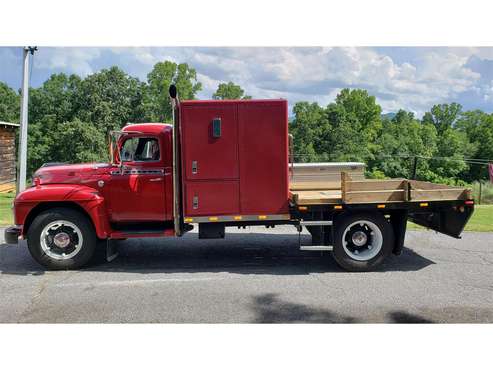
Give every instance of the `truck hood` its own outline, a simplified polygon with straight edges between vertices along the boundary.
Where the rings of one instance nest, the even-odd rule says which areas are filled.
[[[83,164],[73,164],[51,165],[41,167],[33,174],[33,180],[38,178],[39,184],[66,183],[85,183],[94,179],[94,176],[98,176],[108,172],[113,165],[106,163],[87,163]]]

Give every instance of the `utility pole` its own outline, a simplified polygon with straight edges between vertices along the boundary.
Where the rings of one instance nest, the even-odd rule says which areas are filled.
[[[17,193],[23,191],[26,187],[27,151],[28,120],[28,106],[29,84],[29,54],[33,55],[36,50],[37,52],[37,47],[24,47],[23,54],[23,68],[22,89],[22,93],[20,117],[20,130],[19,143],[18,160],[17,183]]]
[[[418,157],[416,156],[414,156],[413,164],[412,169],[411,179],[415,180],[416,179],[417,167],[418,161]]]

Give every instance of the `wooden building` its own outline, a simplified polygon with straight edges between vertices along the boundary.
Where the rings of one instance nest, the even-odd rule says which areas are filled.
[[[16,181],[16,156],[15,137],[19,124],[3,122],[0,121],[0,192],[14,190]]]

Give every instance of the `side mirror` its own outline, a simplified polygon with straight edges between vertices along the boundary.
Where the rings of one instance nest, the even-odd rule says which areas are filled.
[[[173,84],[171,84],[169,88],[169,94],[172,99],[176,99],[177,95],[177,89],[175,85]]]

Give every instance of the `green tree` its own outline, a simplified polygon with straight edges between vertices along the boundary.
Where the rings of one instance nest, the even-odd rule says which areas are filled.
[[[168,91],[171,84],[175,84],[177,88],[179,98],[183,100],[187,100],[195,99],[197,94],[202,88],[201,83],[197,81],[197,76],[196,71],[185,63],[177,64],[171,61],[157,62],[152,70],[148,75],[143,100],[145,116],[148,121],[161,122],[168,122],[172,119],[170,100]]]
[[[321,141],[324,131],[329,129],[325,110],[316,103],[298,102],[293,108],[294,118],[289,125],[289,130],[294,139],[294,153],[296,162],[311,162],[319,160],[323,157],[321,145]]]
[[[44,82],[42,86],[38,88],[30,88],[29,111],[29,122],[39,122],[45,119],[46,116],[52,116],[54,121],[61,122],[72,120],[78,108],[75,101],[81,82],[81,78],[73,74],[69,76],[65,74],[62,73],[58,74],[52,74],[48,80]]]
[[[54,162],[79,163],[105,161],[108,159],[108,150],[105,132],[100,129],[92,123],[83,122],[77,119],[69,122],[55,122],[53,115],[47,115],[42,121],[29,125],[28,144],[28,176],[45,163]]]
[[[331,133],[331,140],[326,140],[330,144],[330,148],[337,154],[333,159],[339,161],[363,161],[368,163],[371,169],[375,153],[379,152],[379,147],[376,139],[380,133],[382,128],[381,115],[381,108],[376,102],[375,97],[369,95],[367,91],[359,89],[354,90],[344,89],[337,95],[335,103],[329,104],[327,110],[330,123],[333,129]]]
[[[53,149],[57,140],[59,140],[59,133],[56,129],[56,122],[53,115],[46,115],[37,122],[31,122],[28,126],[28,132],[27,167],[27,177],[31,176],[33,172],[46,162],[57,162],[61,161],[59,153],[56,153]]]
[[[93,124],[75,119],[75,121],[59,123],[57,125],[57,131],[60,133],[51,150],[57,154],[57,161],[73,163],[95,162],[108,161],[108,149],[105,134]]]
[[[104,69],[99,72],[89,76],[82,80],[74,98],[74,102],[76,109],[76,114],[73,116],[83,122],[88,122],[95,125],[103,132],[107,135],[109,131],[119,129],[127,123],[134,121],[141,121],[144,117],[137,117],[136,112],[141,109],[142,99],[142,90],[145,86],[137,79],[129,76],[117,67],[112,67],[109,69]]]
[[[439,135],[449,128],[453,127],[456,121],[459,117],[462,109],[461,105],[457,103],[453,103],[449,104],[443,104],[435,105],[431,108],[430,112],[426,112],[423,117],[423,122],[433,124],[436,128]]]
[[[251,96],[245,95],[243,90],[241,86],[237,85],[232,82],[224,83],[219,84],[217,90],[212,96],[212,98],[217,100],[236,99],[251,99]]]
[[[422,120],[423,124],[431,124],[435,126],[437,133],[437,148],[433,155],[435,158],[430,161],[430,174],[428,180],[438,182],[452,182],[465,174],[469,168],[464,158],[474,150],[474,146],[468,140],[467,135],[455,129],[456,123],[461,114],[462,105],[455,103],[443,104],[433,106],[430,111],[425,113]]]
[[[6,84],[0,81],[0,121],[15,123],[19,123],[20,107],[20,98],[18,94],[11,88]]]
[[[471,150],[465,155],[469,158],[474,158],[486,160],[490,160],[493,159],[493,114],[488,114],[478,110],[464,112],[457,121],[456,126],[457,130],[466,134],[471,144]],[[470,170],[464,177],[465,180],[469,182],[482,179],[488,179],[489,177],[486,165],[476,164],[470,164]]]
[[[377,139],[378,144],[381,149],[380,154],[376,156],[373,171],[380,171],[389,177],[409,177],[411,173],[414,159],[413,156],[420,156],[429,157],[433,155],[436,150],[436,144],[437,136],[435,127],[430,124],[422,124],[414,118],[413,113],[400,110],[391,120],[387,119],[383,119],[383,126],[381,135]],[[417,170],[417,178],[421,179],[425,179],[430,176],[428,160],[419,160]]]

